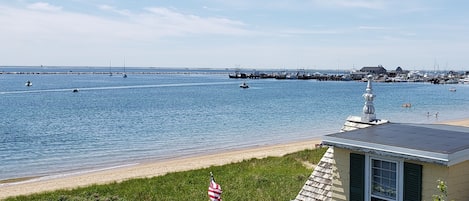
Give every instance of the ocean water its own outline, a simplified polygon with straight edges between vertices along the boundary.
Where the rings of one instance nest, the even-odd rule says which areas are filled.
[[[312,80],[280,80],[270,79],[248,80],[249,89],[240,89],[241,80],[227,78],[230,71],[185,71],[175,74],[166,69],[163,74],[130,74],[125,80],[121,75],[91,74],[0,74],[0,81],[0,180],[34,176],[55,176],[135,164],[140,162],[201,154],[264,145],[268,145],[321,137],[326,134],[338,132],[349,115],[361,115],[364,102],[362,95],[365,91],[366,82],[324,82]],[[374,103],[377,117],[395,122],[430,123],[469,117],[469,85],[434,85],[427,83],[373,83],[373,92],[376,96]],[[402,103],[412,102],[412,108],[402,108]],[[23,85],[28,79],[33,82],[32,88]],[[449,87],[456,87],[456,92],[449,92]],[[79,88],[79,93],[71,93],[74,88]],[[104,72],[108,69],[99,69],[95,71]],[[433,115],[438,112],[438,117]]]

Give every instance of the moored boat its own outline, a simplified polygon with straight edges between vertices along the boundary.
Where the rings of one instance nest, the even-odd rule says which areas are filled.
[[[246,82],[243,82],[240,86],[240,88],[249,88],[249,87]]]
[[[25,84],[25,86],[29,87],[32,86],[32,83],[29,79]]]

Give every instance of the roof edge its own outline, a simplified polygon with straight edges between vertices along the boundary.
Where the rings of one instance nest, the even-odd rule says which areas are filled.
[[[424,162],[437,164],[447,166],[454,165],[465,160],[461,158],[457,161],[450,160],[450,155],[446,154],[412,149],[393,146],[379,144],[352,140],[339,138],[328,136],[324,136],[322,142],[324,145],[337,147],[359,152],[370,153],[383,156],[388,156]],[[453,159],[454,155],[451,155],[451,159]]]

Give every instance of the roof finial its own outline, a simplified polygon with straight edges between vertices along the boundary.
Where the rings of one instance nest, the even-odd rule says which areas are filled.
[[[366,91],[363,95],[363,96],[365,100],[365,104],[363,108],[363,112],[362,121],[365,122],[370,122],[376,119],[376,115],[374,114],[375,110],[373,103],[373,98],[374,100],[375,95],[372,94],[372,83],[371,85],[372,79],[372,75],[368,75],[368,81]]]

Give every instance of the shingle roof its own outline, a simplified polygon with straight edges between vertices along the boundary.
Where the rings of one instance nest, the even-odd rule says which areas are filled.
[[[340,131],[343,132],[350,131],[358,129],[366,128],[372,126],[387,123],[389,123],[389,121],[380,119],[370,122],[363,122],[361,119],[361,117],[355,116],[349,116],[346,120],[346,121]]]
[[[333,167],[335,163],[333,156],[333,148],[329,148],[323,156],[317,166],[314,170],[297,196],[293,201],[328,201],[332,200],[332,190],[331,192],[333,177]]]

